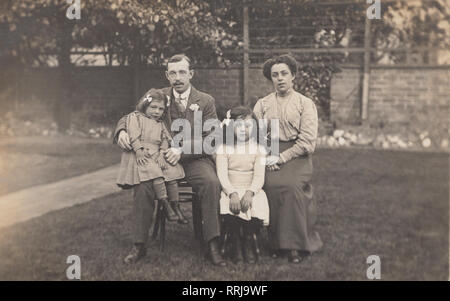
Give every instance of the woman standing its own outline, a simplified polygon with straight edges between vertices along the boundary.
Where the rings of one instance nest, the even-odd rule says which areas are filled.
[[[269,241],[275,258],[281,250],[287,250],[290,263],[300,263],[305,256],[320,249],[323,245],[318,233],[312,230],[315,219],[315,201],[313,197],[313,188],[310,182],[313,173],[312,154],[315,148],[318,128],[318,117],[316,107],[312,100],[297,92],[293,88],[293,84],[297,71],[297,62],[291,55],[281,55],[265,62],[263,69],[264,76],[272,82],[276,91],[259,100],[254,107],[254,113],[260,119],[279,119],[279,157],[269,156],[264,188],[268,196],[270,211]]]

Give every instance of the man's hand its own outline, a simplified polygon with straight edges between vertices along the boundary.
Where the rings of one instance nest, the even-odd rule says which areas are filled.
[[[252,203],[254,194],[252,191],[248,190],[247,190],[241,200],[241,208],[242,212],[248,212],[246,211],[252,207]]]
[[[163,170],[167,169],[167,165],[163,155],[162,153],[161,153],[157,156],[156,161],[161,169],[162,170]]]
[[[130,143],[130,138],[128,134],[125,130],[121,130],[123,131],[120,131],[117,143],[122,149],[130,151],[132,150],[132,147]]]
[[[136,151],[136,156],[138,165],[142,165],[141,166],[146,164],[148,159],[145,157],[145,153],[144,149],[141,148]]]
[[[267,170],[272,171],[276,171],[280,169],[279,165],[277,164],[272,164],[274,165],[269,165],[265,168],[267,168]]]
[[[169,149],[161,151],[163,153],[166,160],[168,162],[172,165],[176,165],[179,161],[181,157],[181,154],[178,149],[169,148]]]
[[[241,210],[241,204],[237,192],[233,192],[233,193],[229,195],[230,199],[230,211],[234,214],[239,214],[239,213]]]

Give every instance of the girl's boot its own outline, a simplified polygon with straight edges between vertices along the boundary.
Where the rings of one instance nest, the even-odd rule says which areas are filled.
[[[245,235],[244,255],[247,263],[254,264],[259,258],[260,252],[258,235],[259,231],[259,228],[261,224],[259,219],[253,218],[251,220],[244,223],[244,237]]]
[[[231,220],[230,224],[231,228],[231,247],[232,245],[231,252],[231,258],[234,263],[237,264],[241,263],[243,260],[242,248],[241,235],[241,219],[237,217],[233,216],[232,216],[230,220]]]
[[[167,220],[171,222],[176,221],[178,220],[178,216],[176,214],[173,210],[171,206],[170,206],[167,198],[160,200],[162,206],[167,219]]]
[[[232,251],[231,258],[234,263],[237,264],[241,263],[244,260],[242,252],[242,245],[240,233],[236,233],[236,232],[232,234]]]
[[[246,235],[245,234],[244,241],[244,258],[246,263],[253,264],[256,262],[256,257],[254,253],[253,242],[252,236]]]
[[[189,222],[183,214],[180,208],[179,202],[177,201],[170,201],[170,205],[177,216],[178,218],[178,223],[183,224],[188,224]]]

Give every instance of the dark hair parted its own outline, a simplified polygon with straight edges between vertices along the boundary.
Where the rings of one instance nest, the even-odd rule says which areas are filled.
[[[151,101],[162,101],[164,104],[164,106],[166,109],[168,100],[166,95],[165,95],[161,89],[156,89],[152,88],[143,95],[139,100],[136,106],[136,111],[138,111],[145,114],[146,108],[150,105]],[[150,98],[152,99],[149,103],[148,99]]]
[[[168,68],[168,64],[170,63],[174,63],[182,61],[183,59],[187,61],[189,65],[189,70],[192,70],[193,68],[192,63],[189,57],[184,54],[176,54],[169,58],[168,62],[167,63],[166,69]]]
[[[270,59],[265,62],[263,66],[263,74],[267,79],[271,81],[272,80],[271,75],[271,70],[272,66],[276,64],[280,64],[284,63],[288,66],[290,70],[292,75],[295,76],[297,72],[298,67],[296,66],[298,65],[296,59],[292,56],[288,54],[283,54],[285,55],[280,55]]]
[[[243,119],[247,117],[247,116],[251,116],[252,118],[256,120],[256,116],[251,108],[247,106],[239,106],[232,108],[230,111],[230,119],[232,120]]]
[[[258,126],[258,121],[256,116],[251,108],[246,106],[239,106],[232,108],[230,111],[230,118],[231,122],[229,126],[234,127],[233,123],[237,120],[241,119],[242,120],[248,117],[249,115],[255,121],[255,125],[252,130],[252,133],[250,133],[250,137],[256,137],[257,142],[258,140],[258,133],[259,135]],[[223,128],[223,132],[224,142],[227,143],[231,143],[231,141],[227,141],[226,137],[228,136],[226,134],[228,126],[225,125]],[[234,129],[233,131],[233,137],[234,135]]]

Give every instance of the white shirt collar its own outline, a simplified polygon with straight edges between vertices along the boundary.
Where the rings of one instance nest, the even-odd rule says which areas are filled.
[[[180,99],[185,100],[187,101],[189,97],[191,90],[191,86],[189,86],[187,90],[180,95],[179,93],[174,90],[176,89],[173,89],[173,93],[175,98],[182,98]]]

